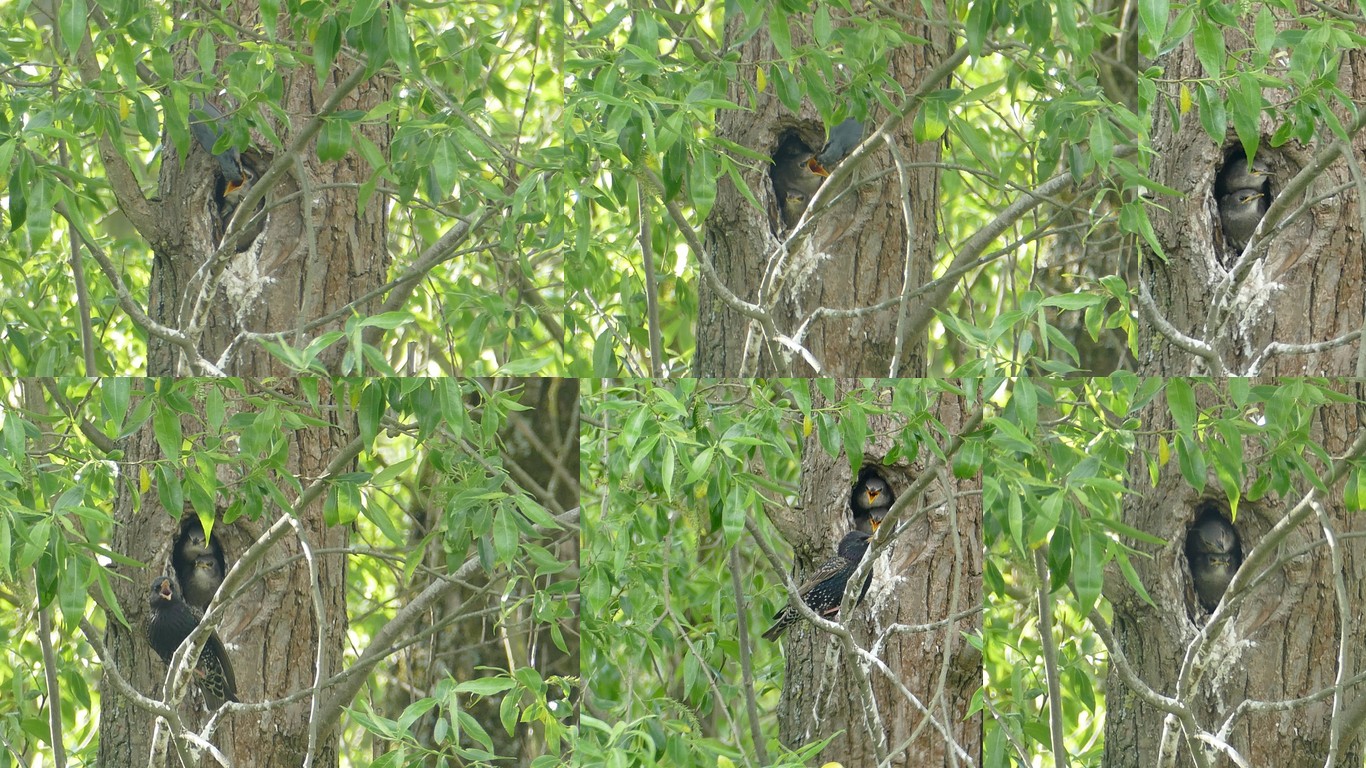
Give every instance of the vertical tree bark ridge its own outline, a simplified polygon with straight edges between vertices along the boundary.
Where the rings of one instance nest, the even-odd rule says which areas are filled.
[[[772,266],[776,247],[767,212],[755,210],[726,177],[718,181],[717,202],[705,226],[705,245],[723,283],[744,301],[764,300],[780,333],[793,337],[818,308],[853,310],[900,296],[909,276],[912,287],[922,285],[932,275],[938,231],[936,218],[941,150],[939,142],[917,143],[910,137],[911,121],[906,121],[892,138],[898,154],[907,165],[911,232],[907,231],[897,170],[887,147],[876,148],[852,175],[853,190],[805,227],[807,233],[790,243],[783,278],[776,292],[760,298],[759,286]],[[890,371],[900,307],[894,304],[877,312],[850,318],[824,318],[810,324],[800,341],[824,368],[824,375],[924,375],[926,338],[907,339],[897,371]],[[696,372],[702,376],[735,375],[758,376],[788,372],[810,376],[812,367],[773,339],[763,339],[747,319],[721,302],[705,279],[699,287]],[[739,104],[754,103],[753,109],[723,112],[718,118],[719,135],[766,154],[775,150],[780,128],[793,122],[770,89],[751,97],[750,84],[756,81],[758,67],[778,58],[765,28],[742,44],[739,75],[728,90],[728,98]],[[923,74],[951,52],[944,25],[898,23],[909,33],[931,41],[930,45],[906,45],[889,55],[888,71],[909,92],[918,89]],[[766,163],[743,175],[759,200],[774,204]],[[925,18],[919,2],[895,2],[889,9],[905,18]],[[793,44],[811,44],[809,32],[794,23],[792,30]],[[727,39],[734,39],[744,27],[743,18],[727,19]],[[937,19],[948,15],[941,1],[932,6]],[[860,185],[858,180],[881,174],[879,181]],[[805,109],[799,117],[806,121],[815,115]],[[869,5],[861,10],[876,13]]]

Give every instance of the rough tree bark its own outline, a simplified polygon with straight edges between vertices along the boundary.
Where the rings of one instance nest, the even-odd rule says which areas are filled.
[[[319,646],[323,647],[321,679],[326,680],[338,672],[348,623],[344,596],[345,558],[338,554],[315,555],[325,617],[314,616],[309,574],[297,536],[290,534],[272,549],[249,585],[234,600],[220,594],[224,618],[218,629],[236,673],[239,700],[250,703],[277,698],[313,687]],[[110,618],[104,639],[109,655],[102,663],[120,670],[136,689],[159,696],[167,669],[146,642],[147,590],[154,577],[167,571],[182,510],[163,510],[154,484],[143,493],[137,487],[141,471],[164,459],[150,422],[126,440],[112,550],[150,565],[146,568],[112,564],[108,567],[126,579],[113,579],[116,595],[132,631]],[[309,746],[310,700],[305,698],[267,711],[226,715],[212,741],[240,768],[302,765]],[[117,766],[147,765],[155,718],[120,694],[107,677],[101,680],[100,765]],[[289,452],[283,470],[303,482],[324,476],[328,464],[353,433],[353,425],[338,420],[325,427],[305,427],[283,434]],[[243,519],[215,527],[211,536],[224,544],[229,567],[280,513],[269,506],[261,524]],[[347,545],[348,528],[323,524],[321,497],[302,511],[299,520],[312,549],[336,549]],[[240,478],[220,472],[219,513],[250,491]],[[320,732],[313,766],[337,766],[335,732]],[[185,697],[179,711],[188,726],[197,729],[209,717],[195,710],[192,694]],[[196,402],[196,415],[181,416],[187,436],[204,424],[203,402]],[[228,418],[243,408],[235,390],[224,387]],[[313,416],[336,419],[340,409],[333,402]],[[274,391],[302,396],[289,381],[277,381]],[[322,382],[320,399],[327,405],[331,394]],[[223,450],[197,444],[190,451]],[[165,766],[180,765],[172,753]]]
[[[321,84],[309,62],[280,73],[280,114],[252,105],[245,107],[280,139],[277,146],[253,129],[253,146],[243,153],[243,162],[263,177],[256,184],[264,189],[264,227],[258,239],[249,230],[239,243],[221,248],[213,220],[219,215],[212,170],[213,159],[193,145],[184,168],[173,150],[161,165],[161,199],[152,201],[156,221],[174,223],[147,235],[155,254],[147,314],[156,322],[197,336],[200,355],[215,363],[235,341],[236,349],[222,361],[221,371],[229,375],[281,375],[289,371],[254,342],[242,343],[241,333],[285,333],[291,344],[343,326],[348,314],[317,328],[305,329],[306,324],[343,307],[383,285],[387,275],[386,212],[382,196],[373,197],[363,210],[359,205],[359,186],[372,172],[354,149],[341,161],[321,162],[316,155],[316,134],[292,154],[288,151],[321,111],[369,110],[386,98],[390,80],[382,75],[364,78],[353,88],[347,81],[366,67],[366,61],[342,54]],[[181,22],[182,31],[224,14],[241,29],[260,29],[260,5],[254,1],[223,8],[189,8]],[[156,335],[148,339],[148,375],[197,373],[173,344]],[[392,130],[384,122],[353,125],[352,129],[387,155]],[[178,78],[208,82],[189,43],[177,59]],[[245,51],[220,40],[217,61],[241,60]],[[335,371],[346,348],[334,344],[318,360]],[[277,29],[283,37],[296,27],[294,20],[282,17]],[[355,307],[359,314],[375,311],[382,296]],[[222,111],[230,113],[241,106],[214,94]],[[121,190],[115,185],[121,204],[138,190]],[[335,106],[328,103],[339,89],[348,91]],[[275,90],[264,75],[259,90]],[[174,147],[165,128],[163,146]]]
[[[771,317],[778,335],[796,339],[823,368],[821,375],[922,376],[926,367],[925,334],[905,338],[898,354],[898,326],[918,306],[895,301],[907,286],[915,288],[929,280],[936,255],[940,142],[915,143],[908,118],[888,138],[903,166],[903,182],[888,146],[879,141],[847,177],[849,187],[827,181],[818,198],[838,201],[821,212],[785,247],[780,240],[787,235],[774,225],[777,206],[766,162],[743,174],[746,184],[770,210],[756,211],[727,178],[719,179],[716,204],[705,225],[705,248],[722,285],[742,300],[760,305]],[[696,370],[698,376],[813,375],[813,367],[726,302],[705,276],[699,286]],[[741,64],[726,97],[748,109],[723,112],[718,121],[718,135],[771,157],[784,131],[794,128],[818,146],[827,133],[809,106],[797,117],[788,114],[771,88],[754,94],[757,70],[778,59],[766,25],[740,46]],[[921,86],[925,73],[950,53],[947,26],[903,20],[925,18],[922,3],[898,0],[886,4],[854,3],[859,15],[898,14],[890,23],[932,42],[901,47],[888,58],[887,69],[909,94]],[[820,307],[845,311],[883,303],[891,305],[856,317],[823,317],[801,327]],[[747,25],[741,13],[726,21],[726,40],[735,40]],[[808,29],[792,24],[793,45],[813,43]],[[866,135],[888,116],[879,109],[868,117]],[[946,19],[943,1],[934,0],[933,19]]]
[[[1361,301],[1366,275],[1366,224],[1359,213],[1360,184],[1341,152],[1343,146],[1325,125],[1308,145],[1293,141],[1274,148],[1270,141],[1284,117],[1261,113],[1258,158],[1265,158],[1272,173],[1271,190],[1277,201],[1289,204],[1281,227],[1241,280],[1230,280],[1228,268],[1237,257],[1226,254],[1214,191],[1216,172],[1243,151],[1231,127],[1222,146],[1210,140],[1194,110],[1174,124],[1176,92],[1164,90],[1153,110],[1154,178],[1183,193],[1180,199],[1160,198],[1151,219],[1168,261],[1148,257],[1142,271],[1160,315],[1185,337],[1208,344],[1219,361],[1213,365],[1174,342],[1145,311],[1140,321],[1139,371],[1148,375],[1366,375],[1359,358],[1360,342],[1347,334],[1360,331],[1366,321],[1366,304]],[[1162,59],[1162,83],[1189,83],[1206,77],[1190,38]],[[1342,52],[1337,85],[1360,105],[1366,98],[1366,53],[1359,49]],[[1304,192],[1279,199],[1293,177],[1327,151],[1338,151],[1337,158],[1312,180]],[[1245,15],[1242,30],[1225,30],[1229,51],[1244,49],[1253,37],[1254,15]],[[1267,358],[1268,344],[1306,344],[1345,341],[1322,350],[1284,351]],[[1349,152],[1358,159],[1366,155],[1366,136],[1358,129],[1351,139]],[[1226,299],[1227,312],[1215,312],[1223,284],[1242,285]],[[1267,89],[1262,94],[1264,103],[1286,98],[1283,91]],[[1337,106],[1338,119],[1351,129],[1354,119]],[[1317,16],[1316,3],[1301,3],[1300,12]],[[1331,3],[1346,13],[1357,13],[1351,3]]]
[[[875,668],[868,671],[877,712],[869,714],[851,668],[862,661],[847,658],[831,635],[799,621],[783,637],[786,662],[783,691],[778,710],[781,740],[793,748],[841,732],[820,755],[820,762],[837,761],[849,766],[879,764],[874,741],[884,738],[892,766],[956,766],[964,763],[949,754],[948,740],[981,765],[982,713],[967,717],[969,702],[982,681],[981,655],[963,639],[965,634],[979,634],[982,598],[982,513],[979,481],[957,481],[943,468],[923,492],[911,500],[900,518],[909,527],[875,564],[873,586],[849,626],[858,645],[869,650],[886,664],[887,674]],[[847,456],[830,457],[811,437],[803,448],[802,509],[815,513],[774,518],[774,523],[797,551],[797,582],[833,551],[834,544],[852,525],[848,503],[852,480]],[[927,470],[928,453],[882,465],[908,420],[903,414],[870,416],[864,466],[876,467],[900,498]],[[927,404],[951,433],[957,434],[971,405],[954,397],[931,394],[940,400]],[[884,635],[892,624],[927,625],[944,622],[925,631],[902,631]],[[837,398],[857,384],[843,379],[837,383]],[[814,406],[829,405],[816,393]],[[901,687],[915,695],[915,703],[905,696]]]
[[[1192,712],[1199,727],[1214,734],[1235,713],[1226,741],[1252,765],[1282,768],[1323,767],[1334,715],[1331,697],[1271,711],[1239,712],[1238,707],[1251,701],[1279,702],[1333,688],[1340,658],[1347,680],[1360,673],[1366,664],[1366,627],[1358,619],[1366,603],[1366,547],[1362,544],[1366,518],[1345,510],[1341,482],[1318,497],[1335,530],[1342,551],[1349,616],[1344,619],[1338,610],[1330,558],[1322,529],[1313,515],[1293,530],[1215,642],[1210,643],[1203,671],[1178,689],[1183,660],[1207,619],[1195,596],[1184,548],[1188,528],[1206,504],[1228,514],[1229,506],[1212,469],[1204,492],[1196,492],[1183,478],[1175,459],[1161,468],[1156,488],[1137,488],[1124,504],[1124,523],[1167,540],[1160,548],[1137,545],[1152,556],[1131,559],[1156,608],[1142,601],[1118,573],[1107,573],[1104,592],[1113,605],[1115,639],[1144,685],[1162,695],[1180,699]],[[1167,715],[1135,694],[1112,663],[1108,680],[1105,767],[1196,766],[1179,724],[1165,722]],[[1283,499],[1273,494],[1239,504],[1235,525],[1244,558],[1293,507],[1310,484],[1306,479]],[[1319,411],[1308,429],[1331,456],[1342,456],[1363,427],[1362,414],[1354,406],[1330,405]],[[1161,400],[1148,407],[1129,476],[1147,478],[1149,457],[1157,455],[1157,436],[1173,427],[1168,407]],[[1364,754],[1358,726],[1346,728],[1336,766],[1361,766]],[[1358,685],[1344,693],[1344,709],[1366,705],[1366,692]],[[1173,763],[1157,760],[1165,727],[1176,750]],[[1217,394],[1201,385],[1196,394],[1209,406]],[[1208,765],[1224,768],[1233,762],[1211,756]],[[1359,383],[1344,388],[1355,397],[1366,395]],[[1257,450],[1246,446],[1249,466],[1257,461]],[[1252,465],[1242,495],[1258,474]],[[1346,621],[1346,641],[1339,647],[1339,632]]]

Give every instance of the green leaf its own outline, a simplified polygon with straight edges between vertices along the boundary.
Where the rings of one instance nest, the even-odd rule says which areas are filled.
[[[770,39],[778,55],[782,59],[791,61],[792,57],[792,50],[791,35],[786,12],[779,7],[772,7],[768,13]]]
[[[969,8],[965,26],[968,49],[973,56],[981,56],[984,42],[990,32],[995,14],[995,6],[992,0],[974,0]]]
[[[1199,492],[1204,490],[1207,480],[1207,469],[1204,455],[1194,438],[1182,433],[1177,435],[1176,445],[1179,466],[1182,474],[1191,488]]]
[[[356,410],[356,414],[362,440],[368,445],[373,443],[377,435],[387,408],[386,386],[382,380],[371,380],[362,391],[360,401]]]
[[[103,406],[105,416],[113,434],[118,434],[128,414],[128,407],[130,399],[131,379],[124,377],[111,377],[101,380],[102,385],[99,389],[99,393]]]
[[[1230,87],[1228,103],[1235,131],[1248,157],[1255,157],[1260,141],[1260,118],[1263,104],[1261,86],[1255,74],[1244,71],[1238,73],[1236,79],[1236,87]]]
[[[1114,551],[1115,558],[1127,582],[1144,601],[1154,608],[1158,608],[1147,592],[1123,549],[1117,547]]]
[[[336,17],[329,15],[317,25],[313,40],[313,54],[312,61],[314,66],[316,78],[320,84],[326,82],[333,63],[340,49],[342,41],[341,29]]]
[[[46,7],[51,8],[59,8],[59,24],[61,38],[71,59],[75,59],[85,37],[89,15],[89,11],[86,0],[65,0],[59,4]]]
[[[317,140],[317,150],[319,159],[325,162],[337,161],[345,158],[351,146],[352,138],[351,126],[350,122],[335,118],[325,118]]]
[[[507,677],[485,677],[472,680],[464,681],[456,685],[455,691],[459,693],[469,693],[481,696],[487,696],[513,689],[517,685],[515,681]]]
[[[1166,32],[1170,12],[1169,0],[1140,0],[1138,4],[1138,12],[1143,32],[1148,42],[1148,50],[1159,51],[1163,49],[1163,39]]]
[[[1092,533],[1088,528],[1084,528],[1076,549],[1073,574],[1077,590],[1078,610],[1081,615],[1088,614],[1099,598],[1103,581],[1103,571],[1108,540],[1103,536]]]
[[[618,367],[614,349],[615,335],[610,328],[602,331],[596,338],[593,350],[593,375],[598,378],[611,378],[616,376],[618,372]]]
[[[517,514],[509,507],[503,507],[496,511],[493,519],[494,525],[493,534],[495,551],[502,562],[512,562],[516,555],[520,533],[515,516]]]
[[[1193,39],[1196,54],[1209,78],[1217,79],[1223,77],[1226,55],[1225,44],[1222,29],[1205,16],[1197,16]]]
[[[353,28],[358,27],[369,21],[379,7],[382,0],[357,0],[352,7],[351,12],[347,26]]]
[[[962,445],[959,451],[953,455],[952,470],[955,479],[969,479],[977,477],[981,470],[986,447],[983,441],[975,439],[968,439]]]
[[[494,376],[518,377],[539,373],[555,362],[554,356],[548,356],[529,357],[509,361],[498,368]]]
[[[917,112],[913,124],[913,138],[918,142],[938,141],[946,132],[950,118],[948,105],[941,100],[932,98],[924,101]]]
[[[856,474],[863,462],[864,446],[868,428],[866,416],[860,408],[851,407],[849,411],[843,415],[839,423],[845,449],[848,455],[852,471]]]
[[[1344,504],[1349,511],[1358,512],[1366,510],[1366,468],[1356,467],[1348,474],[1344,489]]]
[[[180,460],[183,440],[179,414],[172,410],[166,401],[161,401],[157,406],[153,419],[153,428],[155,437],[165,458],[175,461]]]
[[[1166,388],[1167,400],[1170,411],[1179,430],[1186,434],[1193,434],[1196,423],[1196,409],[1193,392],[1188,381],[1184,379],[1169,379]]]

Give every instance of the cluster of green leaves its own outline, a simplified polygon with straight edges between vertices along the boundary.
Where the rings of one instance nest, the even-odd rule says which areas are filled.
[[[1352,98],[1339,86],[1340,68],[1347,53],[1366,45],[1366,33],[1350,19],[1303,9],[1290,1],[1258,4],[1249,29],[1247,17],[1252,11],[1250,5],[1177,3],[1173,17],[1169,0],[1153,0],[1137,4],[1144,33],[1139,39],[1141,53],[1154,59],[1189,38],[1206,77],[1195,83],[1181,83],[1175,104],[1169,92],[1163,106],[1175,116],[1189,113],[1193,90],[1201,125],[1213,141],[1222,145],[1230,122],[1249,157],[1254,156],[1262,138],[1260,131],[1262,113],[1269,112],[1277,128],[1269,143],[1278,147],[1290,141],[1310,143],[1327,129],[1344,142],[1350,140],[1340,117],[1344,108],[1349,115],[1357,110]],[[1153,67],[1141,75],[1149,104],[1162,75],[1160,67]],[[1279,93],[1275,102],[1268,101],[1264,94],[1268,87]]]
[[[1366,468],[1353,465],[1341,490],[1328,487],[1326,471],[1337,452],[1319,443],[1313,432],[1327,409],[1360,402],[1357,396],[1344,391],[1343,383],[1325,380],[1287,380],[1258,385],[1247,379],[1231,379],[1219,387],[1208,381],[1173,379],[1166,386],[1166,399],[1175,427],[1159,441],[1158,454],[1148,462],[1148,474],[1155,484],[1159,468],[1175,455],[1183,479],[1196,491],[1205,491],[1211,471],[1235,518],[1241,501],[1258,502],[1269,496],[1291,501],[1312,490],[1322,495],[1342,494],[1342,500],[1350,510],[1366,509],[1361,492]],[[1196,404],[1211,401],[1216,404],[1202,408]]]
[[[1142,428],[1135,414],[1160,393],[1163,381],[1118,374],[1108,379],[1081,380],[1017,379],[1001,397],[1000,409],[989,417],[982,472],[986,556],[983,579],[985,607],[981,645],[987,681],[981,695],[990,701],[992,716],[987,719],[986,752],[1002,765],[1011,741],[1027,745],[1033,754],[1048,755],[1049,717],[1037,601],[1039,586],[1033,552],[1044,551],[1050,579],[1047,589],[1054,606],[1050,642],[1057,645],[1068,753],[1085,765],[1098,765],[1102,747],[1104,648],[1087,621],[1092,609],[1106,608],[1101,597],[1103,570],[1113,561],[1141,594],[1145,593],[1129,561],[1133,553],[1125,542],[1162,542],[1121,522],[1121,504],[1127,489],[1128,461],[1138,445],[1134,434]]]
[[[782,396],[764,382],[722,383],[682,380],[664,385],[643,381],[594,385],[585,390],[583,447],[585,550],[581,580],[583,665],[587,671],[579,758],[587,765],[684,765],[751,752],[743,709],[733,704],[743,700],[736,633],[737,601],[731,581],[729,553],[734,551],[750,595],[774,584],[758,575],[762,570],[754,547],[736,547],[746,518],[764,505],[765,496],[789,497],[797,466],[797,423],[774,401]],[[779,658],[772,648],[755,647],[755,671],[766,704],[775,704]]]
[[[101,661],[81,639],[79,620],[124,622],[106,564],[140,565],[108,549],[118,484],[132,484],[135,498],[153,491],[167,509],[193,508],[210,525],[220,510],[220,524],[243,518],[258,520],[288,510],[303,485],[286,467],[300,429],[326,427],[340,418],[354,418],[365,446],[354,469],[329,481],[323,510],[328,525],[352,525],[356,554],[348,571],[349,663],[364,651],[418,584],[474,558],[492,588],[477,609],[490,609],[511,643],[527,644],[483,677],[451,684],[409,708],[440,706],[448,716],[440,743],[452,753],[489,755],[488,722],[472,722],[466,710],[470,701],[492,700],[501,726],[510,732],[530,722],[556,756],[573,734],[569,691],[576,679],[574,580],[563,576],[574,560],[550,540],[565,533],[547,509],[515,482],[499,446],[510,413],[523,409],[513,391],[489,391],[465,379],[300,380],[289,394],[233,380],[58,380],[46,390],[35,380],[4,383],[0,390],[0,596],[16,610],[0,611],[0,637],[10,637],[0,679],[13,694],[0,702],[0,732],[24,755],[48,738],[35,606],[56,607],[55,632],[78,641],[56,645],[66,747],[78,753],[90,749],[99,711],[93,695]],[[404,755],[406,738],[378,726],[388,712],[349,724],[343,736],[359,755],[392,749]],[[127,464],[120,442],[149,424],[161,457],[137,467]],[[397,668],[381,664],[364,699],[402,685]],[[422,537],[414,535],[413,509],[429,509]],[[569,660],[542,673],[534,666],[558,655]]]
[[[940,194],[940,263],[946,266],[966,242],[1032,189],[1065,170],[1077,184],[1096,178],[1088,190],[1063,192],[1017,221],[986,249],[992,260],[969,273],[942,311],[943,337],[936,340],[930,370],[967,378],[1042,369],[1063,374],[1084,360],[1075,347],[1081,331],[1096,339],[1118,330],[1123,338],[1132,332],[1128,289],[1121,276],[1125,267],[1122,232],[1134,232],[1125,222],[1147,226],[1146,212],[1129,188],[1146,182],[1146,157],[1133,158],[1115,150],[1146,138],[1149,122],[1133,109],[1133,85],[1125,62],[1115,61],[1116,51],[1128,51],[1122,4],[1079,5],[1005,1],[994,3],[951,4],[951,13],[964,18],[964,41],[973,57],[955,72],[952,86],[933,94],[934,108],[944,112],[947,138]]]

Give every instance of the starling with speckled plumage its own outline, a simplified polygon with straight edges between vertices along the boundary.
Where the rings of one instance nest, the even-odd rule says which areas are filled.
[[[858,483],[851,494],[851,503],[855,529],[869,533],[874,532],[884,519],[895,499],[886,480],[877,474],[870,474]]]
[[[152,647],[168,666],[175,652],[200,622],[202,614],[184,601],[170,578],[162,576],[152,582],[149,596],[150,618],[147,628],[147,636]],[[195,674],[195,680],[210,709],[215,709],[226,701],[237,701],[235,678],[224,647],[215,633],[210,633],[199,658]]]
[[[861,531],[851,531],[844,536],[838,547],[838,554],[822,563],[801,586],[799,590],[806,605],[823,617],[833,619],[838,613],[848,580],[853,574],[868,548],[869,534]],[[775,640],[803,616],[799,611],[787,605],[774,616],[774,625],[761,635],[764,639]],[[871,570],[854,605],[860,604],[870,586],[872,575]]]

